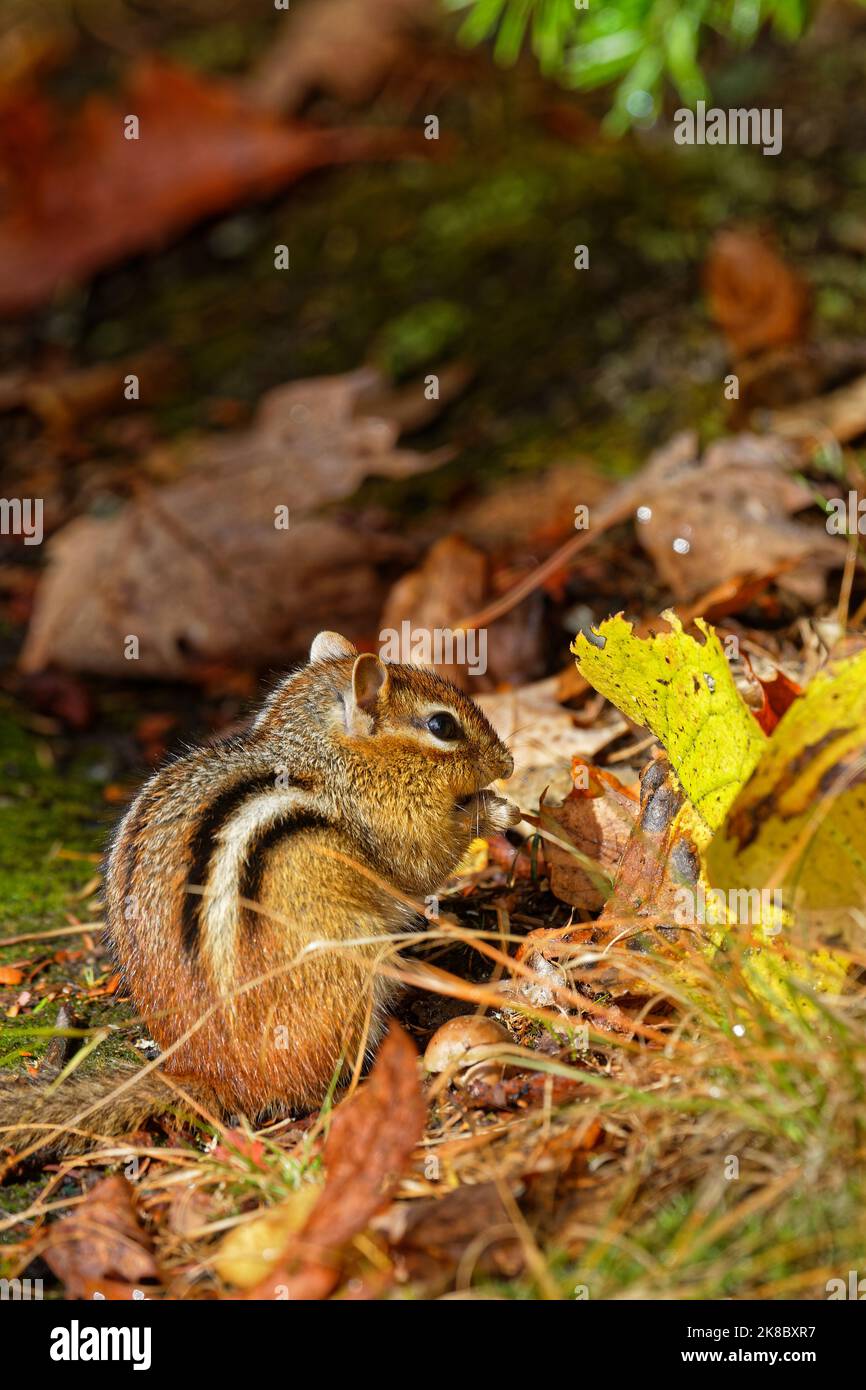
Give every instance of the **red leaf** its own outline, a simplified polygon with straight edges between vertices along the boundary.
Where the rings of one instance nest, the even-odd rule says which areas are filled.
[[[214,1151],[214,1156],[224,1161],[231,1161],[238,1157],[245,1159],[254,1167],[262,1171],[268,1170],[265,1161],[266,1148],[263,1142],[249,1137],[241,1130],[232,1130],[227,1132],[225,1144],[218,1145]]]
[[[408,137],[387,132],[325,130],[281,121],[248,105],[230,84],[203,78],[156,59],[137,63],[116,99],[93,94],[65,129],[61,112],[32,89],[9,98],[0,113],[0,185],[5,191],[0,220],[0,313],[20,313],[38,305],[64,284],[83,279],[121,258],[161,245],[199,219],[276,190],[310,170],[337,161],[406,151]],[[125,138],[127,116],[138,117],[138,139]]]
[[[778,669],[771,681],[764,681],[751,672],[761,688],[762,704],[760,708],[752,711],[765,734],[769,735],[791,704],[802,692],[802,688]]]

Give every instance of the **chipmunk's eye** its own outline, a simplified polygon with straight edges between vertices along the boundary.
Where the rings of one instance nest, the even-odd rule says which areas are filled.
[[[451,714],[443,711],[433,714],[427,721],[427,728],[435,737],[444,741],[454,741],[459,739],[463,736],[463,732],[459,724]]]

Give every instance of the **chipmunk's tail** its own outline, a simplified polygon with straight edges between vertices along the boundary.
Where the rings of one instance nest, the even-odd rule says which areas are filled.
[[[73,1074],[52,1091],[48,1080],[34,1082],[18,1075],[0,1080],[0,1152],[11,1152],[14,1163],[27,1152],[58,1155],[84,1151],[102,1139],[118,1137],[136,1130],[148,1116],[171,1113],[189,1117],[191,1110],[179,1093],[162,1078],[158,1070],[147,1071],[133,1064],[121,1064],[101,1073]],[[187,1095],[211,1113],[220,1113],[221,1108],[212,1092],[194,1078],[173,1078]]]

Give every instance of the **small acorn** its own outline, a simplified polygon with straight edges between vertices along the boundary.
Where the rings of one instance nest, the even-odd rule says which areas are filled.
[[[505,1027],[490,1017],[474,1014],[460,1016],[450,1019],[439,1028],[430,1040],[424,1055],[424,1067],[429,1074],[454,1070],[456,1084],[462,1084],[469,1076],[488,1075],[502,1070],[502,1063],[495,1060],[495,1054],[505,1044],[513,1044],[513,1039]]]

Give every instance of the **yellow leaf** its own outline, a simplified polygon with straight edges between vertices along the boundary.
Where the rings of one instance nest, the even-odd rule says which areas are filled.
[[[830,664],[815,677],[778,723],[752,776],[735,801],[707,856],[711,880],[724,888],[743,881],[768,890],[780,889],[786,908],[796,911],[801,920],[809,913],[825,927],[833,925],[844,931],[852,909],[866,907],[866,651]]]
[[[630,718],[650,729],[662,743],[683,789],[710,830],[717,827],[760,757],[766,739],[737,690],[724,653],[714,630],[698,618],[697,625],[706,637],[702,644],[683,631],[681,622],[673,612],[663,614],[673,631],[640,639],[621,614],[602,622],[591,638],[580,632],[572,647],[580,671],[590,683]]]
[[[230,1230],[224,1239],[214,1259],[214,1266],[219,1277],[227,1284],[242,1288],[251,1288],[262,1280],[279,1259],[290,1236],[301,1230],[310,1212],[321,1194],[322,1184],[305,1183],[278,1206]]]
[[[488,842],[485,838],[475,837],[467,848],[462,859],[453,872],[453,877],[461,877],[473,875],[484,871],[488,864]]]
[[[866,652],[833,665],[818,675],[787,711],[768,741],[739,696],[714,629],[696,620],[706,639],[702,645],[684,633],[675,613],[664,614],[673,631],[639,639],[621,615],[600,624],[593,638],[580,634],[572,647],[582,674],[629,717],[649,728],[662,742],[683,789],[701,815],[705,832],[694,826],[692,835],[703,854],[700,889],[718,893],[722,905],[707,936],[706,954],[711,957],[724,938],[748,946],[741,961],[745,982],[773,1013],[794,1011],[811,1019],[817,1010],[797,986],[821,993],[839,993],[844,988],[848,960],[816,941],[816,927],[825,927],[835,908],[834,927],[854,906],[866,907]]]

